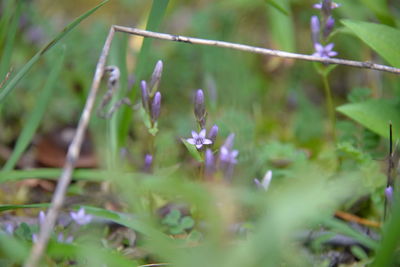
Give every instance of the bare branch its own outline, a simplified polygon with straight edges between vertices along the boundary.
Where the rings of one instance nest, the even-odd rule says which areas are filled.
[[[24,265],[26,267],[36,267],[38,264],[48,243],[48,241],[55,225],[56,220],[64,201],[66,191],[71,179],[71,176],[78,158],[86,129],[93,109],[97,93],[104,71],[106,60],[111,44],[115,31],[113,27],[111,27],[103,48],[102,52],[98,61],[90,92],[83,111],[74,137],[68,149],[66,160],[61,176],[59,178],[55,193],[54,193],[51,206],[46,216],[45,224],[40,229],[38,240],[34,245],[30,254]]]
[[[193,44],[212,46],[234,49],[248,52],[261,54],[285,58],[296,59],[325,63],[326,64],[333,64],[344,65],[353,67],[369,69],[393,73],[400,74],[400,69],[384,65],[377,64],[370,62],[364,62],[348,60],[336,58],[324,58],[308,55],[293,53],[277,50],[275,50],[259,47],[221,41],[203,39],[162,33],[153,32],[134,28],[119,26],[115,25],[114,28],[116,31],[128,33],[141,36],[165,40],[181,42]]]

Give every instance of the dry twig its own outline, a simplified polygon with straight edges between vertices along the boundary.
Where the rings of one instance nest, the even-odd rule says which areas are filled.
[[[59,212],[63,204],[67,188],[70,182],[72,173],[75,167],[76,160],[79,156],[80,150],[85,132],[91,115],[98,90],[104,72],[106,60],[114,34],[117,31],[145,37],[202,45],[212,46],[232,49],[284,58],[295,59],[325,63],[326,64],[336,64],[400,74],[400,69],[384,65],[377,64],[370,62],[363,62],[334,58],[323,58],[309,55],[299,54],[240,44],[221,41],[203,39],[148,31],[139,29],[113,25],[110,30],[104,45],[102,52],[98,61],[90,92],[88,97],[79,122],[76,133],[69,147],[64,167],[61,175],[58,181],[57,187],[52,200],[51,206],[47,214],[45,222],[39,233],[38,240],[34,245],[30,255],[25,263],[24,267],[36,267],[42,256],[54,227]]]

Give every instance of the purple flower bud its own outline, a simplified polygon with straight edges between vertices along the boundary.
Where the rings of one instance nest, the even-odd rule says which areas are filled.
[[[210,130],[208,134],[208,140],[209,138],[212,142],[214,144],[216,140],[216,138],[218,134],[218,130],[219,130],[217,125],[213,125]]]
[[[206,118],[205,103],[203,90],[199,89],[196,92],[195,96],[194,105],[194,113],[197,120],[200,125],[201,128],[205,128]]]
[[[157,91],[158,90],[158,86],[161,79],[163,68],[163,63],[160,59],[156,64],[156,65],[153,72],[149,86],[150,92],[153,93]]]
[[[57,241],[60,243],[72,243],[74,238],[72,237],[74,236],[69,236],[65,239],[64,240],[64,235],[63,233],[59,233],[57,237]]]
[[[44,211],[40,211],[38,217],[39,225],[41,228],[44,224],[46,219],[46,215],[45,215]]]
[[[313,43],[319,43],[320,33],[320,24],[319,20],[317,16],[312,16],[311,19],[311,35]]]
[[[152,165],[153,159],[152,155],[148,154],[145,155],[144,168],[144,172],[148,173],[151,172]]]
[[[215,162],[214,155],[211,149],[207,149],[205,152],[205,157],[204,161],[205,169],[205,175],[207,179],[210,179],[213,174],[214,174],[215,170]]]
[[[90,223],[92,219],[92,215],[87,214],[85,213],[85,209],[81,207],[78,212],[70,212],[70,215],[71,219],[75,221],[78,225],[85,225]]]
[[[385,191],[385,195],[388,202],[392,202],[393,198],[393,187],[391,186],[387,186],[389,187],[386,187]]]
[[[332,16],[329,16],[326,22],[324,29],[324,38],[327,38],[332,31],[335,23],[334,17],[333,19]]]
[[[151,118],[154,123],[158,118],[160,114],[161,102],[161,93],[157,91],[155,95],[154,96],[151,108]]]
[[[234,147],[233,146],[235,135],[236,134],[232,133],[226,138],[224,145],[223,143],[223,147],[228,148],[226,149],[230,150]]]
[[[4,228],[5,232],[9,235],[13,235],[15,228],[14,224],[9,222],[4,224]]]
[[[143,108],[147,111],[149,111],[149,92],[148,90],[146,81],[142,80],[140,86],[141,84],[141,94],[142,104]]]

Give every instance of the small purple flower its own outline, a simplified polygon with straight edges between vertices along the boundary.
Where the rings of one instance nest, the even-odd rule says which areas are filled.
[[[37,243],[38,239],[38,234],[32,234],[32,241],[33,243]]]
[[[148,154],[145,155],[144,166],[144,172],[148,172],[147,173],[151,172],[152,165],[153,159],[152,155]]]
[[[151,118],[154,123],[158,118],[160,114],[161,104],[161,93],[157,91],[154,96],[151,109]]]
[[[218,135],[218,130],[219,130],[217,125],[213,125],[210,130],[208,134],[208,138],[213,142],[211,143],[215,143],[217,135]]]
[[[235,135],[234,133],[231,133],[226,139],[223,145],[223,147],[228,148],[226,149],[230,150],[234,147],[233,146]]]
[[[385,193],[386,199],[389,201],[387,202],[392,202],[393,198],[393,187],[391,186],[389,186],[385,188]]]
[[[163,68],[163,63],[160,59],[156,64],[156,65],[153,72],[149,86],[150,90],[152,93],[158,89],[158,85],[161,79]]]
[[[60,243],[64,243],[69,244],[67,243],[72,243],[74,238],[72,237],[74,236],[68,236],[68,237],[64,239],[64,235],[63,233],[59,233],[57,237],[57,241]]]
[[[45,212],[44,211],[40,211],[38,216],[39,226],[42,227],[44,225],[46,218]]]
[[[312,40],[314,44],[319,43],[320,33],[320,24],[319,20],[317,16],[312,16],[311,19],[311,24],[310,22],[311,28],[311,34]]]
[[[12,235],[13,235],[15,228],[14,224],[9,222],[10,223],[5,223],[4,226],[4,230],[7,234]]]
[[[205,108],[205,103],[203,90],[199,89],[196,92],[194,102],[194,113],[197,120],[201,128],[204,128],[206,123],[206,116],[207,116]]]
[[[143,108],[147,111],[149,110],[149,94],[146,81],[143,80],[141,83],[141,96],[142,104]]]
[[[331,2],[331,4],[330,8],[333,9],[337,8],[341,6],[342,5],[334,2]],[[321,2],[316,4],[315,5],[314,3],[313,8],[318,9],[322,9],[323,5],[323,3]]]
[[[319,43],[316,43],[314,46],[314,47],[316,51],[313,55],[314,56],[325,58],[329,58],[337,55],[338,53],[332,50],[334,46],[334,44],[333,43],[327,44],[329,45],[324,46]]]
[[[206,129],[202,129],[198,134],[194,131],[192,131],[192,138],[188,138],[187,141],[189,143],[196,146],[197,149],[201,149],[203,145],[208,145],[212,144],[212,142],[211,140],[206,138]]]
[[[205,167],[205,173],[206,177],[208,177],[212,176],[215,171],[215,162],[214,155],[211,149],[207,149],[205,153],[204,163]]]
[[[263,190],[267,191],[269,187],[270,183],[272,179],[272,171],[270,170],[268,170],[264,176],[261,182],[256,178],[255,177],[254,181],[257,187]]]
[[[238,150],[231,150],[224,146],[222,146],[220,150],[220,161],[227,164],[236,164],[237,162],[236,156],[237,157],[239,153]]]
[[[335,23],[334,17],[333,19],[331,16],[329,16],[326,22],[324,29],[324,37],[327,38],[332,31]]]
[[[70,212],[70,215],[72,219],[73,220],[79,225],[85,225],[91,222],[93,216],[85,213],[85,209],[81,207],[78,212]]]

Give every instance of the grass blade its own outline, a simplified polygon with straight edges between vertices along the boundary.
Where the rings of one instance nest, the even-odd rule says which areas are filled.
[[[41,93],[38,98],[38,102],[28,118],[17,141],[14,149],[10,157],[3,168],[3,170],[9,170],[13,169],[23,153],[31,141],[44,115],[46,109],[50,101],[52,95],[56,86],[57,81],[63,65],[64,60],[65,48],[62,52],[58,57],[54,63],[52,71],[50,72],[49,77]]]
[[[14,89],[17,84],[29,71],[32,67],[40,58],[43,55],[53,47],[66,35],[73,29],[82,21],[89,16],[106,3],[109,1],[105,0],[94,8],[85,13],[76,19],[68,25],[52,40],[46,45],[28,61],[16,75],[16,76],[12,78],[4,89],[0,93],[0,105],[4,101],[5,97]]]

